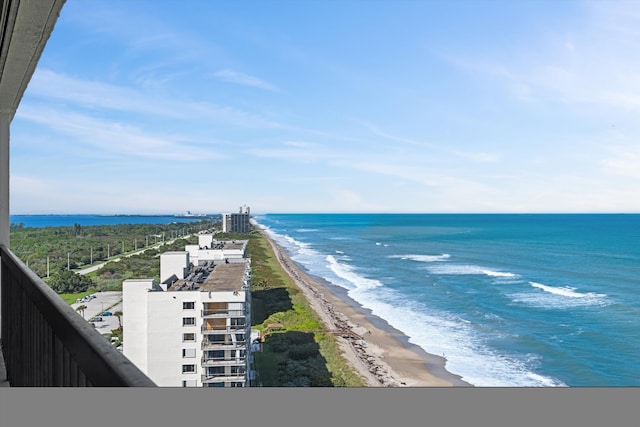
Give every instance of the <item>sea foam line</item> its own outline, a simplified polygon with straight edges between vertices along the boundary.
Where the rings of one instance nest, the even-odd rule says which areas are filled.
[[[554,287],[535,282],[529,282],[530,285],[536,288],[542,289],[543,291],[562,296],[574,298],[597,298],[606,297],[606,294],[600,294],[591,292],[587,293],[583,293],[575,292],[576,288],[567,286],[563,287]]]
[[[408,336],[411,343],[418,345],[431,354],[443,355],[447,358],[446,370],[461,376],[463,380],[477,386],[543,386],[560,387],[567,386],[562,381],[534,373],[529,361],[513,356],[502,355],[484,344],[484,339],[475,328],[473,324],[450,313],[430,309],[414,301],[408,301],[388,288],[384,287],[372,290],[366,289],[356,289],[348,292],[351,297],[370,310],[375,315],[385,320],[393,327],[401,331]]]
[[[434,255],[421,255],[417,254],[397,255],[392,255],[388,258],[398,258],[404,260],[411,260],[421,262],[432,262],[445,261],[449,259],[452,255],[444,253],[446,254]]]
[[[508,278],[516,278],[520,277],[518,274],[507,272],[498,271],[475,265],[438,265],[426,267],[427,270],[434,274],[449,275],[485,275],[493,277]]]
[[[378,280],[367,278],[355,272],[354,267],[341,263],[332,255],[328,255],[326,258],[329,268],[336,276],[349,282],[353,287],[361,289],[371,289],[383,286],[383,284]]]

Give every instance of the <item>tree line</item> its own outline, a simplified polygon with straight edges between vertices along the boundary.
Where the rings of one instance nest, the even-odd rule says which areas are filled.
[[[151,272],[154,267],[149,265],[149,259],[159,252],[151,252],[151,247],[157,243],[174,239],[181,239],[186,235],[209,229],[219,228],[221,222],[216,218],[206,218],[199,221],[187,223],[154,224],[127,224],[84,226],[77,224],[70,226],[44,227],[25,227],[23,223],[11,224],[10,231],[10,249],[19,258],[36,274],[47,281],[54,290],[59,293],[84,292],[95,283],[96,277],[75,277],[72,270],[80,268],[137,250],[149,249],[147,255],[123,264],[110,262],[106,265],[121,264],[116,267],[110,266],[114,273],[118,270],[134,265],[133,270],[127,270],[132,274],[138,274],[140,269]]]

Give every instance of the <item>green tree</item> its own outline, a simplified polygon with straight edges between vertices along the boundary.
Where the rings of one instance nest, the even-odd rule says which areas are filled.
[[[84,313],[85,315],[85,309],[86,311],[87,307],[86,305],[81,305],[77,307],[76,310],[77,311],[82,313],[83,319],[85,318]]]
[[[69,270],[59,270],[50,277],[49,284],[52,289],[59,294],[66,293],[77,293],[84,292],[95,285],[93,280],[91,278],[81,275]]]
[[[123,312],[121,311],[116,311],[112,314],[117,317],[119,324],[119,328],[122,329],[121,316],[122,318]]]

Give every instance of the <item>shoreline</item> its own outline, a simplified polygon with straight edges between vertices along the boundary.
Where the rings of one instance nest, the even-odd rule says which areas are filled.
[[[446,360],[442,357],[427,353],[420,347],[409,342],[409,338],[348,296],[346,291],[321,278],[309,275],[304,269],[293,262],[285,250],[279,245],[263,230],[256,226],[256,230],[269,242],[280,265],[302,291],[310,305],[328,329],[346,331],[336,337],[345,359],[363,379],[367,387],[474,387],[457,376],[445,369]]]

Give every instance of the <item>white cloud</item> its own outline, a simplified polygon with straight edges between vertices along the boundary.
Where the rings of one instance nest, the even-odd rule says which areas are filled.
[[[47,69],[37,69],[29,85],[27,93],[28,97],[35,97],[63,101],[76,107],[106,109],[124,112],[131,112],[185,120],[210,119],[242,127],[275,128],[284,127],[280,123],[267,119],[257,114],[250,113],[227,106],[221,106],[201,101],[191,101],[150,95],[140,90],[106,83],[75,78]]]
[[[221,79],[225,81],[242,85],[253,87],[270,91],[280,91],[275,85],[253,76],[230,69],[224,69],[213,73],[214,77]]]
[[[161,159],[177,161],[202,160],[222,157],[218,153],[193,147],[176,137],[152,134],[132,125],[110,121],[100,120],[84,115],[31,104],[21,106],[16,115],[18,119],[26,120],[46,126],[60,134],[75,137],[78,143],[96,148],[103,153],[109,153],[116,156],[132,156],[151,159]]]

